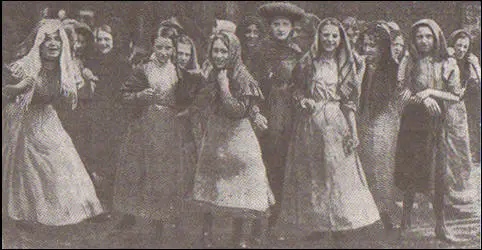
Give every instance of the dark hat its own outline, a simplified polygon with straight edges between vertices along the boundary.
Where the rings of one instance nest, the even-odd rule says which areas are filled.
[[[175,28],[178,32],[184,32],[184,28],[181,25],[176,17],[172,17],[166,20],[161,21],[160,26],[163,26]]]
[[[278,16],[287,17],[292,21],[297,21],[303,18],[305,13],[304,10],[297,6],[290,3],[284,2],[273,2],[275,3],[270,3],[263,5],[258,8],[258,14],[264,18],[271,19]]]

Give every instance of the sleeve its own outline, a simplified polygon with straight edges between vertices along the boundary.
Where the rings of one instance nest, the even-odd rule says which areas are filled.
[[[232,86],[236,86],[240,89],[236,90],[232,90],[232,97],[224,96],[221,97],[222,105],[226,115],[232,118],[237,119],[242,118],[248,116],[253,119],[254,119],[259,112],[259,108],[257,105],[258,102],[264,99],[262,92],[258,85],[258,83],[247,70],[248,69],[244,68],[239,72],[239,75],[232,80]]]
[[[235,119],[239,119],[245,117],[247,112],[250,107],[251,101],[251,97],[247,96],[242,96],[238,98],[233,97],[223,96],[222,98],[221,96],[222,107],[226,115],[231,118]]]
[[[463,90],[461,89],[460,76],[460,72],[455,58],[449,58],[444,62],[443,67],[443,75],[442,75],[444,82],[446,82],[447,91],[451,93],[460,97],[463,93]]]
[[[354,88],[350,93],[351,94],[347,97],[349,98],[343,98],[342,100],[342,104],[341,108],[346,111],[351,111],[356,112],[357,110],[359,93],[359,89],[358,88]]]
[[[401,97],[405,96],[406,92],[410,94],[406,96],[412,96],[411,85],[412,77],[410,73],[412,71],[413,65],[411,62],[410,56],[404,56],[401,61],[399,65],[397,76],[397,94],[398,92],[400,97]],[[400,100],[403,102],[409,101],[407,100]]]
[[[469,56],[470,64],[471,65],[470,72],[470,78],[475,80],[477,85],[480,85],[481,83],[481,70],[480,63],[478,57],[471,53]]]
[[[121,99],[122,103],[126,104],[137,105],[148,105],[137,98],[137,93],[142,91],[148,87],[148,83],[142,65],[138,65],[140,66],[136,67],[128,79],[123,85],[121,89]]]

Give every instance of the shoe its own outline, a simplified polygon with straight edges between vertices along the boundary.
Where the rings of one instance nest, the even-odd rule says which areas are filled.
[[[98,215],[88,220],[89,223],[104,223],[109,221],[112,220],[112,215],[110,213],[106,212]]]
[[[466,240],[457,238],[449,234],[445,226],[437,226],[435,229],[435,234],[437,239],[444,241],[447,243],[452,244],[461,243],[466,242]]]
[[[393,230],[394,226],[389,215],[386,213],[381,213],[380,215],[383,225],[384,225],[384,229],[388,231]]]
[[[121,231],[130,229],[134,226],[136,222],[135,221],[135,217],[131,215],[125,215],[117,226],[115,226],[114,230],[118,230]]]
[[[203,248],[213,248],[214,246],[212,239],[212,237],[211,233],[205,232],[203,232],[202,239],[202,244]]]
[[[305,242],[306,241],[310,241],[312,242],[322,240],[325,236],[325,234],[321,232],[313,232],[308,235],[309,236],[304,237]]]

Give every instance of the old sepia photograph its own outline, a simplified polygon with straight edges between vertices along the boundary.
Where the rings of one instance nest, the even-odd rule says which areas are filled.
[[[481,249],[481,1],[2,1],[2,249],[308,249]]]

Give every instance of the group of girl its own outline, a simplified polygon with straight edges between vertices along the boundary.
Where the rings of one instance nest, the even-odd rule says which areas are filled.
[[[453,33],[447,46],[443,32],[433,20],[423,19],[412,25],[406,53],[402,34],[396,24],[382,21],[372,22],[359,34],[351,19],[341,22],[334,18],[319,19],[290,3],[270,3],[260,7],[257,12],[270,27],[264,39],[263,21],[250,15],[238,26],[224,19],[217,22],[210,37],[207,60],[200,66],[197,59],[195,44],[175,18],[164,21],[152,38],[152,53],[133,65],[118,57],[113,47],[112,30],[106,24],[93,30],[83,23],[44,19],[37,25],[27,54],[5,67],[9,74],[2,88],[2,95],[7,101],[2,112],[3,137],[2,151],[4,211],[15,221],[57,226],[75,224],[91,217],[105,219],[107,209],[125,214],[116,227],[119,231],[131,228],[139,217],[151,221],[156,228],[155,238],[161,241],[166,221],[179,226],[183,213],[195,206],[203,212],[202,241],[205,247],[212,247],[214,217],[227,215],[233,217],[233,245],[243,248],[261,242],[263,218],[268,216],[268,233],[281,234],[284,223],[309,233],[307,240],[321,240],[328,231],[338,240],[344,231],[365,227],[381,219],[387,231],[392,229],[396,187],[403,191],[402,237],[408,230],[415,192],[433,192],[437,239],[457,242],[445,229],[444,200],[445,194],[454,202],[471,202],[470,171],[472,166],[468,138],[467,117],[463,97],[468,86],[480,84],[479,60],[469,52],[471,35],[462,29]],[[98,50],[96,56],[87,56],[87,47],[95,40]]]

